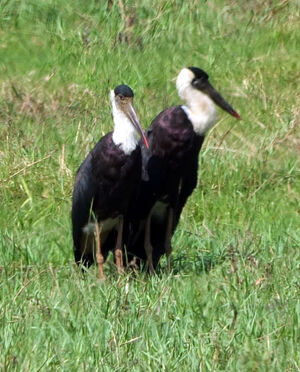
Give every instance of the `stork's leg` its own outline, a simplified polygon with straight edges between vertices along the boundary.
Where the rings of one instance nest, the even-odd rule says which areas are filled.
[[[121,216],[119,217],[118,226],[117,241],[115,249],[115,256],[118,273],[124,272],[123,271],[123,228],[124,220],[123,216]]]
[[[103,266],[104,264],[104,258],[101,251],[101,247],[100,230],[100,223],[96,222],[95,225],[95,233],[96,252],[96,259],[98,267],[100,278],[101,279],[105,279]]]
[[[153,248],[151,244],[151,215],[150,212],[146,220],[145,229],[144,246],[146,254],[147,259],[147,263],[149,268],[150,273],[154,273],[153,260],[152,254],[153,252]]]
[[[167,224],[165,239],[165,250],[167,258],[167,267],[169,272],[171,267],[170,264],[170,258],[172,250],[171,244],[172,234],[173,221],[174,215],[174,211],[172,207],[171,207],[168,209]]]

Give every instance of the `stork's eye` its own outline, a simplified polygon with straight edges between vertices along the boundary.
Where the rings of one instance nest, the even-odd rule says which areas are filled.
[[[125,98],[125,96],[121,95],[119,95],[119,98],[122,100],[126,99]]]
[[[202,77],[202,76],[198,78],[194,78],[192,82],[192,85],[198,89],[200,89],[204,88],[206,84],[208,79],[206,77]]]
[[[194,81],[196,83],[203,83],[206,79],[203,77],[198,77],[200,78],[195,78]]]

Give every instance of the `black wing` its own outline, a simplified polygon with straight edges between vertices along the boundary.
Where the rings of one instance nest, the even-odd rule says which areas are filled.
[[[96,193],[96,184],[94,178],[92,175],[92,157],[91,152],[81,165],[78,170],[76,175],[73,193],[72,202],[72,208],[71,212],[73,240],[74,246],[74,253],[76,262],[80,261],[81,257],[81,252],[82,230],[89,220],[91,213],[91,207],[94,197]]]
[[[198,170],[199,154],[205,137],[195,136],[195,142],[193,148],[186,160],[186,167],[182,171],[182,177],[180,181],[180,186],[175,211],[174,218],[173,231],[175,231],[181,215],[183,209],[189,197],[197,186]]]
[[[82,255],[81,248],[83,228],[90,220],[96,220],[100,221],[122,215],[127,216],[128,207],[134,198],[141,179],[141,160],[140,149],[138,146],[130,155],[126,155],[119,147],[115,145],[112,139],[112,132],[110,132],[99,141],[92,150],[79,168],[76,177],[74,187],[72,205],[72,214],[73,235],[75,259],[79,261]],[[104,255],[111,249],[113,249],[115,240],[114,238],[115,234],[111,233],[109,237],[102,244],[102,248]],[[93,257],[83,257],[88,261],[93,261]],[[127,231],[127,226],[124,226],[124,231]]]
[[[136,206],[132,209],[131,230],[128,252],[145,260],[144,243],[144,221],[155,203],[157,201],[162,199],[175,209],[174,227],[173,232],[178,224],[180,215],[188,197],[196,186],[197,182],[198,156],[203,140],[203,138],[196,135],[190,122],[181,106],[174,106],[162,112],[154,119],[146,134],[151,149],[146,149],[144,145],[141,145],[142,151],[142,179],[141,188]],[[160,216],[154,216],[151,220],[151,240],[153,247],[153,253],[154,267],[158,262],[160,257],[164,252],[164,245],[167,222],[167,214]]]

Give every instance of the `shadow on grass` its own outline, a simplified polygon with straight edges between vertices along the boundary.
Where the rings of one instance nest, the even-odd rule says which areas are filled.
[[[225,261],[226,255],[203,254],[199,253],[192,256],[188,256],[184,254],[179,254],[173,257],[171,265],[173,274],[189,273],[193,272],[197,275],[201,275],[203,272],[207,273],[217,265],[218,265]],[[160,264],[160,270],[164,271],[161,262]]]

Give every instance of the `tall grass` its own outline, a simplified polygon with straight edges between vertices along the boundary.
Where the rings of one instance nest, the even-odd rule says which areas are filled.
[[[80,0],[69,2],[58,0],[36,1],[13,0],[0,2],[0,201],[0,273],[1,279],[0,370],[29,370],[174,371],[178,370],[205,371],[297,371],[300,367],[298,345],[300,340],[299,263],[299,171],[300,137],[299,133],[300,9],[298,1],[181,1],[177,0],[85,2]],[[211,81],[243,118],[239,123],[220,111],[218,123],[206,139],[200,160],[198,186],[187,205],[173,240],[173,273],[167,274],[164,259],[158,275],[149,277],[143,273],[118,275],[110,258],[106,265],[108,280],[99,284],[94,267],[83,277],[73,263],[70,218],[70,203],[75,171],[86,155],[100,137],[112,128],[108,91],[119,83],[129,84],[135,90],[135,105],[145,129],[162,108],[181,102],[176,93],[174,79],[181,67],[191,65],[200,66],[209,73]]]

